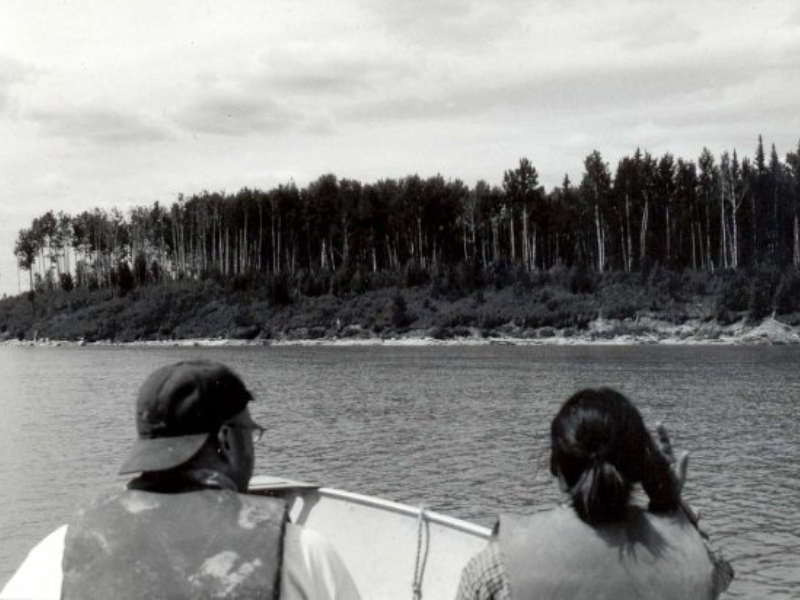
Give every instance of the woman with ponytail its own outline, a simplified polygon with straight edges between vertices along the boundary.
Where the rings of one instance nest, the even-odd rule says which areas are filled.
[[[569,501],[560,508],[527,516],[501,516],[494,537],[486,549],[474,557],[463,570],[457,600],[531,600],[540,598],[581,600],[593,598],[635,599],[641,598],[687,600],[716,598],[727,588],[734,575],[729,563],[708,547],[693,511],[680,500],[688,454],[675,461],[666,431],[659,426],[660,447],[653,441],[636,407],[620,393],[606,388],[581,390],[566,401],[552,421],[550,469]],[[636,485],[640,485],[650,500],[647,508],[631,505],[631,495]]]

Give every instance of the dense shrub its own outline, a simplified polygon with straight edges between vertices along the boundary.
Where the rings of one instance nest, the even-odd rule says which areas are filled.
[[[773,299],[780,280],[780,275],[777,270],[769,268],[759,268],[754,271],[751,277],[748,296],[748,319],[752,322],[756,322],[760,321],[771,314],[774,306]]]
[[[557,316],[545,305],[540,304],[535,306],[522,318],[520,325],[525,328],[538,328],[548,326],[556,326]]]
[[[749,301],[750,289],[750,282],[743,272],[730,270],[723,273],[720,278],[715,307],[717,319],[724,313],[732,312],[741,312],[747,310]]]
[[[258,287],[258,275],[251,273],[241,273],[234,276],[232,280],[232,290],[235,292],[247,292],[253,290]]]
[[[604,318],[622,320],[635,317],[638,311],[646,308],[648,304],[640,286],[634,284],[629,273],[622,277],[614,277],[604,278],[602,290],[599,295],[599,310]]]
[[[513,320],[506,314],[500,313],[491,313],[483,312],[478,315],[478,324],[481,329],[487,332],[489,332],[508,323]]]
[[[694,269],[685,269],[682,275],[681,285],[685,294],[692,295],[707,295],[711,278],[708,272]]]
[[[147,260],[144,254],[140,252],[135,256],[133,272],[134,272],[136,285],[142,286],[148,283],[148,275]]]
[[[467,263],[462,261],[457,264],[435,269],[431,277],[431,297],[436,298],[442,297],[451,300],[455,300],[483,287],[484,281],[481,268],[477,262]]]
[[[261,328],[256,325],[248,325],[250,326],[238,327],[232,331],[231,338],[235,339],[248,340],[252,340],[258,337],[261,332]]]
[[[469,327],[475,324],[477,317],[474,313],[468,313],[460,311],[456,311],[446,316],[443,320],[442,325],[446,327]]]
[[[596,292],[597,288],[597,282],[594,273],[588,267],[581,265],[570,269],[566,277],[566,287],[572,294],[592,294]]]
[[[300,295],[308,297],[316,297],[328,294],[331,290],[331,285],[332,275],[330,271],[326,270],[315,271],[303,270],[297,277],[297,290]],[[272,281],[280,275],[271,276]]]
[[[435,326],[428,332],[428,336],[434,339],[441,340],[446,340],[451,339],[455,336],[453,332],[450,328],[441,326]]]
[[[406,300],[402,294],[398,293],[392,298],[391,318],[391,322],[394,327],[401,330],[407,328],[413,321],[412,317],[409,314]]]
[[[349,281],[349,292],[353,295],[362,295],[372,289],[372,279],[371,274],[366,269],[358,268],[353,274]]]
[[[63,291],[68,293],[74,290],[74,282],[71,273],[61,273],[59,283],[60,287]]]
[[[425,285],[429,283],[431,278],[429,272],[415,263],[409,263],[405,270],[405,287],[413,287]]]
[[[784,272],[776,289],[774,300],[774,307],[778,315],[785,315],[800,310],[800,274],[795,268]]]
[[[488,272],[486,280],[487,284],[493,287],[497,290],[500,290],[506,287],[512,283],[513,279],[509,265],[507,261],[500,259],[490,263],[488,267]]]
[[[656,265],[648,273],[646,279],[646,285],[649,291],[661,300],[668,299],[676,300],[680,298],[683,287],[683,280],[674,272]]]
[[[251,306],[246,304],[240,304],[235,308],[234,315],[234,322],[237,327],[244,328],[253,326],[257,324],[256,316]]]
[[[266,287],[268,300],[270,305],[278,307],[289,305],[291,301],[290,287],[288,278],[285,273],[280,273],[268,276]]]
[[[141,285],[142,260],[134,262],[132,291],[123,296],[125,269],[121,263],[113,272],[114,289],[104,279],[102,288],[87,289],[86,283],[96,275],[85,267],[78,271],[84,286],[74,284],[68,294],[68,276],[62,276],[52,291],[42,282],[33,306],[26,295],[0,300],[0,337],[112,340],[161,339],[228,336],[245,340],[274,335],[280,337],[395,335],[413,326],[439,336],[469,336],[476,328],[486,335],[508,334],[530,336],[585,329],[598,314],[610,319],[626,320],[646,312],[675,323],[715,316],[722,325],[738,320],[746,313],[753,322],[775,311],[793,323],[800,320],[800,274],[795,268],[783,272],[762,268],[749,271],[686,271],[680,275],[656,265],[642,273],[595,273],[588,269],[558,266],[546,271],[527,272],[522,266],[499,262],[488,267],[486,282],[476,275],[475,265],[463,262],[434,268],[373,271],[363,268],[273,275],[249,274],[233,278],[212,271],[204,272],[202,279],[157,282],[146,272],[147,285]],[[405,281],[426,282],[431,285],[404,288]]]
[[[133,273],[127,261],[120,261],[116,270],[116,285],[121,296],[125,296],[136,286],[136,281]]]

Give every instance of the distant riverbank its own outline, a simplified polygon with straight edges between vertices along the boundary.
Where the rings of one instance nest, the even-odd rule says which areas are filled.
[[[636,320],[597,319],[591,322],[585,331],[561,331],[550,328],[536,329],[511,329],[505,334],[484,337],[477,328],[468,328],[465,335],[444,335],[442,330],[410,330],[404,333],[380,336],[368,330],[352,326],[344,336],[310,338],[298,337],[298,333],[271,339],[238,339],[221,337],[163,340],[142,340],[123,342],[108,339],[89,342],[85,340],[72,341],[43,338],[32,340],[8,339],[0,343],[9,346],[97,346],[120,345],[146,347],[292,346],[426,346],[449,345],[627,345],[650,344],[679,345],[800,345],[800,327],[788,325],[771,317],[756,325],[747,324],[745,320],[730,325],[694,320],[678,325],[647,317]]]
[[[0,300],[0,342],[8,344],[112,344],[212,346],[217,345],[378,345],[493,344],[544,345],[591,344],[800,344],[800,291],[800,275],[793,272],[765,283],[764,277],[736,272],[686,272],[679,274],[657,269],[647,273],[589,274],[587,283],[570,271],[541,273],[511,281],[508,285],[486,285],[476,288],[447,286],[433,282],[411,286],[389,285],[359,292],[291,290],[284,298],[271,295],[269,287],[238,288],[215,280],[178,282],[141,287],[124,294],[109,289],[64,291],[52,290]]]

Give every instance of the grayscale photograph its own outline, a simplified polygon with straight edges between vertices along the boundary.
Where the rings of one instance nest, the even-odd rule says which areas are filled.
[[[722,1],[578,0],[327,0],[130,0],[4,0],[0,5],[0,562],[0,600],[172,599],[375,600],[616,600],[798,599],[800,589],[800,6],[795,0]]]

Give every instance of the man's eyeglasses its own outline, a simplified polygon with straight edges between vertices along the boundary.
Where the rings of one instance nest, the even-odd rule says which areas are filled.
[[[265,430],[262,426],[255,424],[250,427],[253,444],[259,442],[262,438],[264,434]]]
[[[255,423],[246,425],[242,424],[227,423],[228,426],[232,428],[246,429],[250,431],[253,443],[255,444],[261,440],[266,430],[265,428]]]

